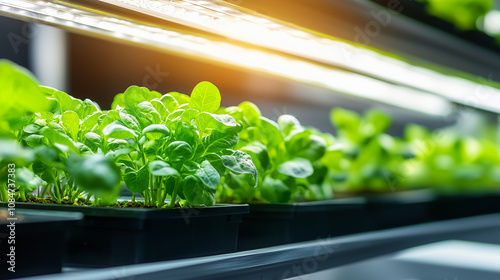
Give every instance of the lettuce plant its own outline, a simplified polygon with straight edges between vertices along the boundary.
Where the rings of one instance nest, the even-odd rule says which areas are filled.
[[[183,206],[198,205],[214,205],[216,192],[221,176],[227,174],[248,174],[250,185],[257,181],[257,170],[249,155],[243,151],[233,149],[238,144],[241,127],[231,115],[214,113],[220,108],[221,97],[218,89],[210,82],[201,82],[193,90],[190,96],[174,92],[162,95],[143,87],[131,86],[124,93],[116,96],[113,103],[113,109],[102,123],[103,142],[108,143],[108,152],[114,154],[123,171],[123,179],[128,189],[135,194],[140,194],[148,205],[160,207],[164,206],[166,198],[170,198],[169,208],[179,204]]]
[[[400,140],[385,133],[391,123],[391,118],[382,112],[375,110],[368,111],[363,117],[355,112],[335,107],[331,112],[331,121],[338,134],[338,139],[340,143],[336,146],[329,147],[323,163],[327,165],[330,170],[329,177],[336,182],[334,190],[342,192],[386,192],[401,187],[403,155],[403,146]]]
[[[223,176],[218,199],[222,201],[237,202],[284,202],[331,198],[331,188],[323,185],[326,167],[319,162],[326,150],[328,137],[317,131],[302,126],[296,118],[290,115],[284,115],[280,117],[277,123],[262,116],[258,107],[249,102],[244,102],[236,106],[221,109],[221,112],[231,115],[244,127],[240,133],[240,140],[236,148],[249,154],[258,169],[259,175],[257,188],[253,188],[253,181],[245,174],[234,174],[228,173]]]
[[[485,138],[480,139],[471,137],[461,136],[455,131],[447,129],[431,133],[428,129],[417,125],[406,126],[405,139],[416,157],[408,161],[405,165],[408,176],[407,184],[420,187],[427,187],[442,192],[472,192],[499,191],[500,179],[500,155],[498,146],[495,142]]]
[[[97,114],[101,114],[99,107],[93,102],[89,100],[84,101],[73,98],[65,93],[38,85],[38,81],[26,70],[6,61],[1,61],[0,66],[0,83],[3,89],[0,95],[0,101],[6,104],[6,110],[2,112],[0,124],[0,134],[2,144],[0,146],[0,183],[2,200],[7,200],[7,183],[14,181],[16,199],[23,201],[28,200],[32,195],[41,198],[48,196],[60,203],[64,200],[71,202],[85,196],[88,200],[91,194],[100,196],[93,201],[107,200],[116,189],[120,180],[120,174],[116,165],[100,151],[92,151],[85,143],[84,131],[93,129],[96,125]],[[7,167],[11,164],[15,164],[15,179],[7,178]]]

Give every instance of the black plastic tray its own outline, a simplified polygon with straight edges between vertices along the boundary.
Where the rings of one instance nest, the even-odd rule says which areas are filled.
[[[72,229],[77,227],[83,216],[79,213],[73,213],[50,211],[40,211],[17,209],[15,211],[15,216],[9,216],[5,207],[5,203],[0,210],[0,239],[1,249],[0,260],[1,264],[0,279],[5,279],[25,277],[46,274],[57,273],[61,272],[65,242],[67,235]],[[14,255],[14,273],[7,269],[12,266],[7,262],[12,259],[8,254]],[[13,221],[15,225],[12,232],[8,226]],[[8,240],[12,233],[15,238]],[[13,217],[18,220],[6,220]],[[10,246],[14,246],[13,254]]]
[[[318,239],[360,232],[364,230],[365,210],[365,198],[355,197],[357,198],[342,198],[325,201],[310,202],[283,204],[250,204],[250,214],[244,216],[240,231],[238,243],[238,250],[246,250]]]
[[[500,194],[494,193],[487,194],[441,194],[432,205],[432,219],[437,220],[452,219],[487,214],[500,212]]]
[[[17,203],[17,207],[22,208],[80,212],[84,214],[83,226],[71,232],[66,258],[64,262],[66,266],[83,267],[106,267],[204,256],[227,253],[236,251],[239,225],[241,221],[242,214],[248,213],[248,205],[217,205],[212,207],[180,209],[127,208],[92,207],[61,205],[49,205],[22,203]]]
[[[436,199],[434,194],[428,190],[416,190],[412,191],[405,191],[383,194],[367,196],[367,219],[366,230],[374,230],[411,225],[426,222],[431,220],[431,207]]]

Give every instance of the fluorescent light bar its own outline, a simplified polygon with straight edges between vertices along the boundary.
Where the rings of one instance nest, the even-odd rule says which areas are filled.
[[[18,0],[14,3],[4,0],[0,0],[0,14],[23,18],[63,27],[81,33],[90,33],[159,49],[164,51],[193,56],[247,68],[275,75],[296,81],[317,85],[331,90],[382,102],[414,111],[436,116],[445,116],[451,112],[452,106],[449,102],[440,97],[413,89],[388,83],[361,75],[339,70],[294,58],[239,46],[224,42],[211,40],[188,34],[163,29],[134,22],[117,17],[97,13],[91,10],[81,10],[48,1],[40,1]]]
[[[343,68],[389,82],[411,87],[441,96],[454,102],[490,111],[500,112],[500,89],[489,86],[482,86],[473,81],[457,77],[445,75],[439,72],[416,66],[378,53],[370,50],[303,31],[296,27],[287,25],[264,17],[246,10],[241,10],[234,6],[219,0],[183,0],[179,1],[165,0],[99,0],[107,3],[134,10],[202,30],[225,36],[233,39],[283,52],[330,65]]]

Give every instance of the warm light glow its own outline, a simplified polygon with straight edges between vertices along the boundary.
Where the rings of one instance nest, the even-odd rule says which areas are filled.
[[[284,55],[279,55],[223,42],[210,40],[188,34],[163,29],[134,22],[89,11],[80,10],[59,4],[46,1],[38,1],[33,5],[24,5],[26,0],[19,0],[14,3],[0,0],[0,13],[12,15],[18,15],[20,11],[24,13],[23,17],[59,26],[68,27],[76,31],[89,32],[136,43],[170,52],[181,53],[244,67],[294,80],[319,86],[336,91],[386,103],[415,111],[438,116],[447,115],[451,110],[451,105],[442,98],[416,89],[395,85],[362,75],[316,64],[306,60],[298,59]]]
[[[169,1],[163,0],[101,0],[101,1],[120,6],[203,30],[211,32],[256,45],[269,48],[334,66],[341,67],[360,74],[366,75],[392,83],[414,88],[441,96],[458,103],[500,113],[500,89],[488,87],[488,95],[477,94],[480,87],[476,82],[461,78],[446,75],[392,58],[364,48],[311,34],[255,14],[246,13],[233,6],[227,5],[223,1],[195,0]]]
[[[484,16],[484,31],[489,34],[493,36],[497,36],[500,35],[500,11],[498,10],[493,10],[489,12]]]

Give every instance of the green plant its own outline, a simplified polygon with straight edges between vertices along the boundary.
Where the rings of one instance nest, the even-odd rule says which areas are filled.
[[[240,140],[236,148],[251,155],[253,161],[258,168],[259,176],[257,188],[253,188],[253,184],[248,180],[247,175],[231,174],[225,174],[220,187],[218,201],[241,202],[283,202],[324,199],[331,197],[331,188],[323,184],[326,172],[326,168],[320,161],[324,154],[327,146],[332,139],[316,130],[303,127],[296,118],[290,115],[284,115],[280,116],[277,123],[262,116],[257,106],[249,102],[243,102],[237,106],[220,109],[221,111],[234,117],[244,127],[240,133]]]
[[[96,104],[89,100],[78,100],[62,92],[38,85],[38,81],[26,70],[8,61],[0,61],[0,84],[2,88],[0,95],[0,101],[6,105],[5,110],[1,112],[0,129],[1,144],[0,149],[0,194],[3,201],[9,199],[9,189],[17,200],[26,201],[31,196],[42,198],[49,196],[59,203],[63,200],[72,202],[84,197],[88,200],[92,194],[96,196],[95,203],[112,201],[121,177],[116,165],[99,150],[92,151],[85,143],[85,132],[97,126],[97,116],[103,113]],[[15,178],[8,174],[9,165],[15,165]]]
[[[243,151],[231,149],[238,144],[241,127],[231,115],[214,113],[219,109],[221,97],[218,89],[210,82],[201,82],[193,90],[191,96],[173,92],[163,95],[143,87],[131,86],[122,94],[115,96],[113,107],[101,124],[104,137],[102,143],[108,143],[107,149],[114,154],[123,171],[124,182],[129,190],[142,195],[147,205],[164,206],[166,197],[170,198],[169,207],[173,207],[178,203],[183,206],[198,205],[214,205],[215,195],[222,174],[248,174],[250,185],[257,181],[257,170],[248,154]]]
[[[373,110],[368,111],[362,116],[355,112],[335,107],[331,112],[331,121],[338,133],[339,145],[330,147],[323,161],[330,171],[329,177],[336,182],[335,191],[346,192],[384,192],[401,187],[403,155],[403,146],[400,140],[385,133],[392,121],[390,117],[381,111]]]
[[[406,126],[405,139],[416,157],[404,164],[408,175],[408,184],[420,187],[426,187],[443,192],[472,192],[499,191],[500,179],[500,152],[496,143],[486,138],[477,138],[461,136],[456,131],[448,129],[432,132],[422,126],[414,125]]]
[[[473,30],[477,29],[477,23],[478,19],[494,8],[494,0],[418,0],[427,4],[427,9],[429,13],[452,23],[462,30]]]

